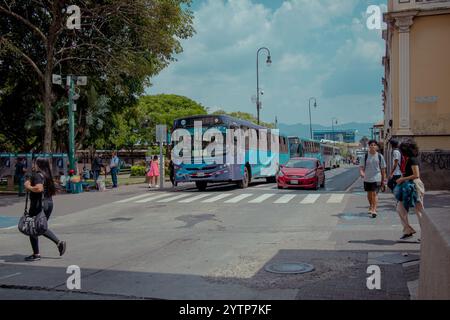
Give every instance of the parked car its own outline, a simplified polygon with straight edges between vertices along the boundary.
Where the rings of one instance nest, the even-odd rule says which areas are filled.
[[[312,158],[292,158],[286,165],[280,166],[280,170],[277,174],[277,184],[279,189],[288,188],[298,188],[313,189],[318,190],[320,187],[325,188],[325,171],[323,166],[318,159]]]

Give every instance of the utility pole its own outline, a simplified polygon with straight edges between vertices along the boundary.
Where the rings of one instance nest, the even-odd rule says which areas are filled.
[[[81,76],[68,75],[66,78],[66,89],[68,92],[68,114],[69,132],[68,136],[69,142],[69,148],[68,152],[69,162],[69,170],[75,170],[75,126],[74,113],[77,107],[75,101],[79,99],[80,95],[75,92],[75,86],[85,86],[87,83],[87,77]],[[52,80],[53,84],[62,85],[62,75],[53,75]]]

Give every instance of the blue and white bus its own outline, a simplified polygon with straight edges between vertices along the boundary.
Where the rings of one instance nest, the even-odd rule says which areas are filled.
[[[183,161],[174,161],[175,182],[181,183],[195,182],[198,189],[204,191],[208,184],[228,182],[235,183],[241,188],[247,188],[253,178],[266,178],[268,182],[275,182],[279,166],[286,164],[289,160],[289,142],[287,136],[281,135],[276,131],[242,120],[225,115],[202,115],[182,118],[174,121],[172,137],[172,159],[183,159]],[[187,157],[184,150],[180,150],[175,144],[182,143],[184,139],[178,137],[178,132],[184,132],[190,135],[187,140],[194,152],[189,152]],[[205,157],[205,151],[212,143],[223,143],[223,150],[214,150],[210,157]],[[245,134],[241,148],[236,145],[237,139],[234,135],[231,139],[226,136],[238,130]],[[211,128],[225,136],[221,142],[206,134]],[[230,161],[230,153],[234,158],[239,157],[243,161]],[[201,132],[199,144],[199,130],[195,124],[201,123]],[[194,136],[197,138],[197,152],[194,146]],[[211,163],[212,158],[222,160]],[[228,142],[232,141],[231,148]],[[198,146],[202,147],[198,151]],[[254,141],[258,143],[249,143]]]

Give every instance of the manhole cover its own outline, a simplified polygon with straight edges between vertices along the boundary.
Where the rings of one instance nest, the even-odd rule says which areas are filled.
[[[265,270],[268,272],[280,274],[300,274],[307,273],[311,272],[315,270],[314,266],[306,263],[276,263],[274,264],[266,265]]]
[[[124,222],[133,220],[133,218],[124,218],[118,217],[120,218],[116,218],[110,219],[110,221],[115,222]]]

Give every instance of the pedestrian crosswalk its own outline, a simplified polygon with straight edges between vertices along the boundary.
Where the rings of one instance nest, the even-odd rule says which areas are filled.
[[[119,204],[134,203],[141,204],[152,203],[169,203],[192,204],[196,204],[200,203],[205,204],[221,203],[226,204],[237,204],[241,203],[256,204],[264,204],[268,203],[277,204],[299,204],[303,205],[324,204],[341,204],[345,199],[346,194],[342,193],[294,194],[270,193],[260,193],[256,194],[252,193],[223,193],[219,194],[215,193],[194,193],[188,192],[182,193],[162,192],[157,194],[144,194],[120,200],[115,203]]]

